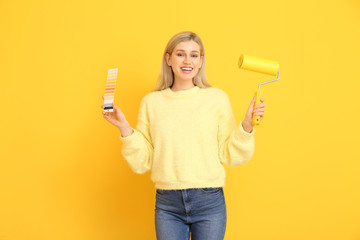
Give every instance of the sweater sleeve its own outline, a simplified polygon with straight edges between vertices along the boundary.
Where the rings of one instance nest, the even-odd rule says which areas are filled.
[[[219,156],[221,163],[225,164],[232,167],[243,164],[250,160],[254,152],[255,144],[254,136],[255,132],[255,128],[253,128],[253,132],[249,133],[244,130],[242,126],[242,121],[237,127],[235,118],[232,109],[230,101],[226,93],[224,93],[224,97],[222,98],[219,117],[218,134]]]
[[[133,129],[134,132],[130,135],[125,137],[119,136],[123,143],[122,151],[121,152],[125,159],[128,163],[134,172],[140,174],[144,173],[150,170],[152,166],[153,152],[153,145],[150,134],[149,123],[148,111],[146,97],[144,97],[141,102],[138,117],[138,121],[136,129]]]

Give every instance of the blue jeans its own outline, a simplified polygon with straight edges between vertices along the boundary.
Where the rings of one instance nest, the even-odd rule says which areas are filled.
[[[189,240],[191,235],[191,240],[222,240],[225,234],[227,215],[223,188],[219,187],[220,188],[204,188],[177,190],[164,190],[156,189],[156,196],[155,221],[156,235],[158,240]]]

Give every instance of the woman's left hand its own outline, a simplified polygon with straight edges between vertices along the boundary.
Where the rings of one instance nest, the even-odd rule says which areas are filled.
[[[253,114],[256,115],[260,116],[260,120],[262,120],[264,117],[264,113],[265,107],[264,98],[261,99],[261,104],[257,105],[254,110],[254,107],[256,99],[256,95],[255,95],[252,100],[248,109],[245,117],[242,123],[244,130],[250,133],[252,132],[253,128],[254,125],[252,124],[253,120]]]

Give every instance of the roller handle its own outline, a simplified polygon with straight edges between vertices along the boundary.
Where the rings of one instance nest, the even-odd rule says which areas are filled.
[[[260,104],[261,104],[260,98],[261,99],[263,95],[263,91],[260,87],[255,94],[256,94],[256,101],[254,105],[254,109],[255,111],[255,107],[259,105]],[[258,126],[260,124],[260,120],[261,116],[255,115],[253,113],[253,123],[252,121],[253,126]]]

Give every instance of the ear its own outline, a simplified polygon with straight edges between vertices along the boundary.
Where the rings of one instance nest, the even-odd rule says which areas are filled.
[[[170,54],[168,53],[166,53],[165,56],[166,61],[169,67],[170,66],[171,66],[170,58]]]

